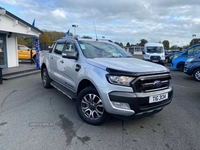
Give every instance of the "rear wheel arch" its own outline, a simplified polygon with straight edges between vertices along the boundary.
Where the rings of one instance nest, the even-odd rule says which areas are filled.
[[[46,68],[46,65],[43,63],[41,66],[41,78],[42,76],[42,72],[43,68]]]
[[[52,87],[51,84],[52,79],[49,77],[48,71],[46,67],[46,65],[42,65],[41,70],[41,77],[44,89],[45,88],[51,88]]]

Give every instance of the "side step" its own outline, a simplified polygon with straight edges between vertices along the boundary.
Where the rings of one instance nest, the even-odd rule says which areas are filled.
[[[51,84],[52,86],[67,96],[71,99],[75,100],[77,97],[75,93],[70,90],[67,89],[67,88],[60,84],[55,81],[52,81]]]

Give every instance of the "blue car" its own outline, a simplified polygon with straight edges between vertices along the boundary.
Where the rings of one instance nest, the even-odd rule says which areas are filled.
[[[185,63],[188,58],[193,57],[200,55],[200,44],[196,44],[192,46],[185,50],[175,54],[172,60],[171,67],[171,69],[176,69],[182,71],[183,71]]]
[[[200,56],[196,57],[192,57],[187,60],[185,64],[184,70],[184,74],[185,73],[189,75],[193,76],[193,77],[195,80],[200,82]]]

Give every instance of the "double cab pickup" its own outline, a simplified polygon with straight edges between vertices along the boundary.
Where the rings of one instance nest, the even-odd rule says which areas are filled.
[[[89,124],[96,125],[100,125],[106,122],[111,114],[112,115],[122,118],[129,118],[147,115],[151,115],[160,111],[172,101],[173,89],[170,80],[171,80],[170,71],[165,66],[135,58],[123,49],[111,41],[107,40],[89,39],[80,39],[68,36],[70,37],[63,37],[55,42],[49,51],[44,51],[40,52],[41,76],[44,88],[54,87],[72,99],[76,100],[76,108],[79,115],[82,120]]]

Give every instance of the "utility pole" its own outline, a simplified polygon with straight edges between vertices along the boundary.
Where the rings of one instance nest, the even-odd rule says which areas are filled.
[[[196,36],[196,34],[192,34],[193,40],[193,46],[194,44],[194,39]]]
[[[74,24],[72,26],[74,29],[74,37],[76,34],[76,28],[79,26]]]

